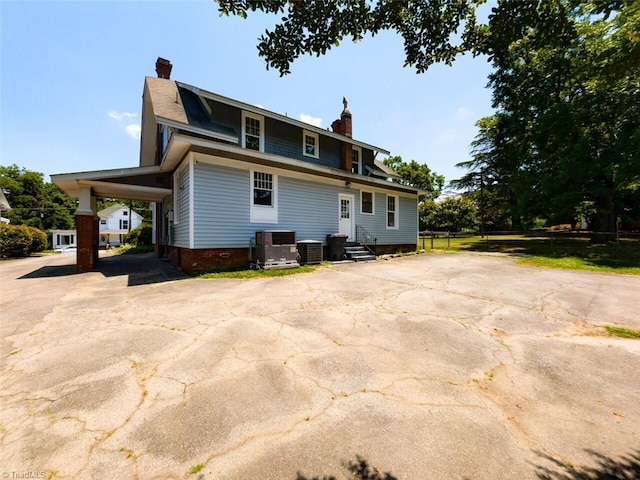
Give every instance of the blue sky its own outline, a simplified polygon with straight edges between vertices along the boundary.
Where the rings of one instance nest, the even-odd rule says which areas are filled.
[[[0,0],[1,63],[0,134],[0,164],[13,164],[44,173],[47,182],[50,174],[137,166],[139,161],[139,130],[144,76],[155,76],[155,61],[158,56],[171,60],[174,69],[170,78],[296,118],[317,122],[326,129],[341,113],[343,95],[348,99],[353,118],[354,138],[386,149],[408,161],[413,159],[444,175],[448,182],[464,173],[453,165],[469,158],[469,144],[477,133],[474,122],[492,112],[489,90],[485,88],[490,67],[484,58],[461,57],[452,67],[437,65],[418,76],[412,68],[403,68],[404,52],[400,37],[388,31],[355,44],[348,40],[322,57],[302,57],[293,64],[291,74],[283,78],[275,71],[267,70],[256,49],[257,37],[276,20],[260,13],[244,19],[218,16],[217,4],[210,0],[160,1],[24,1]]]

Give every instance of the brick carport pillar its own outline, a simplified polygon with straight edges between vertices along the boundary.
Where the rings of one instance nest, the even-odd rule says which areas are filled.
[[[79,201],[78,208],[75,213],[77,240],[77,263],[76,268],[78,272],[83,272],[92,270],[96,267],[98,260],[98,236],[99,226],[97,212],[97,198],[92,195],[90,187],[81,187],[79,195]]]

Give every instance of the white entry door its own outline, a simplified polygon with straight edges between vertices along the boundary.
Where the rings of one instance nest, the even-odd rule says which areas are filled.
[[[354,232],[354,222],[353,213],[354,197],[353,195],[339,194],[339,232],[342,233],[347,234],[349,238],[348,240],[353,240]]]

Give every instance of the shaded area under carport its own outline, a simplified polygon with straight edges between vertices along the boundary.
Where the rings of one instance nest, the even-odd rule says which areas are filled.
[[[163,170],[158,166],[127,168],[51,175],[51,181],[69,196],[78,198],[78,208],[75,213],[77,239],[76,268],[78,272],[95,270],[99,261],[98,251],[99,247],[99,219],[97,215],[97,198],[113,198],[154,202],[160,206],[164,199],[171,194],[171,174]],[[163,243],[161,229],[156,229],[156,256],[161,257],[163,251],[160,247]],[[161,207],[156,210],[154,221],[158,225],[162,225],[162,211]]]
[[[113,255],[102,257],[94,270],[101,273],[106,277],[128,275],[127,286],[133,286],[153,284],[189,278],[187,275],[169,263],[168,259],[158,258],[152,253],[121,255]],[[18,278],[27,279],[57,277],[81,274],[77,272],[75,265],[59,265],[55,266],[44,266]]]

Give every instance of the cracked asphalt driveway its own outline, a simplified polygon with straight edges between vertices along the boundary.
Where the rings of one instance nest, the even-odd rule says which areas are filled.
[[[520,267],[509,256],[428,254],[360,264],[333,264],[310,273],[277,278],[200,280],[183,278],[166,264],[149,256],[104,258],[97,272],[74,274],[73,257],[61,255],[1,262],[0,337],[0,471],[7,479],[31,472],[59,479],[197,478],[202,479],[274,479],[349,478],[356,463],[396,479],[579,478],[567,474],[635,460],[629,472],[640,474],[640,341],[607,336],[604,324],[639,328],[640,277]]]

